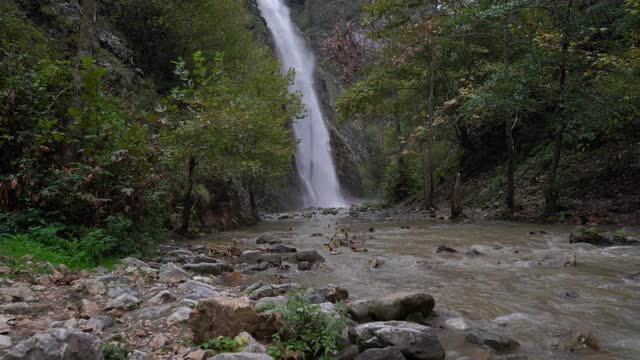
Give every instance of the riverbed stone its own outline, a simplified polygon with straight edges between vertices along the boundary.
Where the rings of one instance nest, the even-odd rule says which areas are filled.
[[[279,284],[281,285],[271,284],[265,285],[253,291],[248,295],[251,300],[258,300],[264,297],[272,297],[285,294],[292,289],[298,289],[302,287],[301,284],[295,283],[289,283],[285,284]]]
[[[393,346],[389,347],[383,348],[378,348],[368,349],[361,353],[356,356],[353,360],[406,360],[406,358],[398,347]]]
[[[282,262],[283,255],[279,253],[266,253],[261,255],[259,259],[260,262],[267,262],[273,265],[277,266],[281,264]]]
[[[182,269],[173,263],[170,262],[161,266],[159,276],[159,281],[165,283],[174,284],[189,280],[191,276],[188,272]]]
[[[4,298],[5,302],[27,302],[35,300],[35,295],[33,291],[25,284],[19,283],[17,286],[0,288],[0,301]]]
[[[292,247],[281,244],[271,244],[266,248],[268,252],[277,253],[293,253],[297,252],[297,249]]]
[[[307,271],[312,270],[313,264],[310,262],[306,261],[302,261],[298,263],[298,270],[303,271]]]
[[[277,330],[275,319],[272,319],[268,314],[257,313],[247,298],[234,298],[222,297],[201,300],[191,314],[188,323],[196,343],[201,343],[209,339],[216,338],[220,336],[234,336],[241,332],[245,331],[260,339],[271,339],[271,337]]]
[[[0,335],[0,349],[4,349],[12,346],[12,341],[11,337],[4,335]]]
[[[243,252],[242,252],[239,258],[239,262],[242,263],[250,264],[254,264],[259,262],[262,254],[264,254],[260,251],[256,250],[247,250]]]
[[[487,331],[483,330],[477,330],[470,333],[465,337],[465,341],[469,343],[479,345],[490,348],[498,352],[511,352],[516,351],[519,347],[519,343],[514,339]]]
[[[140,268],[150,268],[150,266],[146,263],[136,258],[130,257],[128,257],[121,260],[121,263],[126,264],[124,265],[132,266]]]
[[[281,243],[283,242],[276,237],[270,234],[262,234],[256,238],[256,244],[260,245],[263,244],[276,244]]]
[[[98,315],[93,317],[88,320],[84,327],[87,331],[91,331],[95,333],[100,333],[105,329],[115,325],[115,320],[111,316],[105,315]]]
[[[437,337],[433,335],[430,327],[408,322],[400,321],[390,321],[386,322],[375,322],[359,325],[349,330],[349,336],[351,341],[357,344],[362,351],[373,348],[386,348],[392,346],[397,347],[406,358],[418,360],[443,360],[445,357],[445,351]]]
[[[324,287],[317,289],[317,292],[325,296],[328,301],[335,303],[340,301],[345,300],[349,297],[349,293],[347,289],[337,286],[333,285],[329,285]]]
[[[189,307],[180,307],[167,318],[166,322],[168,326],[171,326],[178,323],[186,321],[189,319],[192,309]]]
[[[164,291],[161,291],[150,299],[149,298],[148,303],[153,304],[162,304],[169,303],[175,301],[176,301],[176,297],[171,291],[167,290],[162,290]]]
[[[113,309],[127,311],[136,309],[141,302],[141,300],[134,296],[125,293],[121,295],[116,298],[109,301],[106,306],[104,310],[111,310]]]
[[[194,253],[192,251],[181,249],[177,249],[179,250],[173,250],[166,253],[165,256],[170,257],[177,257],[184,256],[189,257],[194,256]]]
[[[287,297],[283,296],[276,296],[274,297],[264,297],[256,301],[255,306],[255,307],[259,312],[262,308],[263,309],[267,308],[271,306],[278,306],[286,304],[287,300]]]
[[[195,264],[187,264],[183,265],[183,269],[194,272],[195,273],[207,275],[220,275],[226,272],[232,272],[233,268],[227,264],[217,263],[197,263]]]
[[[312,263],[321,262],[325,262],[325,259],[315,250],[300,250],[295,254],[295,258],[298,262],[302,262],[304,261]]]
[[[134,315],[133,315],[135,319],[142,320],[156,320],[168,315],[171,311],[172,305],[168,304],[167,305],[153,306],[146,307],[141,309],[137,310]]]
[[[445,245],[441,245],[437,247],[436,252],[439,253],[455,253],[459,252],[455,249]]]
[[[218,291],[212,290],[208,287],[204,287],[200,286],[195,288],[188,294],[184,296],[184,299],[195,300],[220,296],[220,294]]]
[[[360,322],[373,320],[380,321],[405,320],[410,314],[417,313],[421,313],[424,317],[428,317],[432,312],[435,305],[435,301],[431,295],[421,292],[402,292],[385,296],[381,298],[355,301],[348,307],[353,319]]]
[[[76,329],[66,328],[57,328],[37,333],[30,338],[18,344],[7,352],[3,360],[80,360],[91,359],[100,360],[104,358],[101,348],[101,340],[96,336]]]

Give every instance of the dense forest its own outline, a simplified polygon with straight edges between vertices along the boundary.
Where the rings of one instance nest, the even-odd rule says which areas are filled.
[[[581,223],[590,222],[637,222],[638,196],[639,63],[638,34],[640,27],[638,1],[373,1],[364,3],[349,21],[335,22],[336,28],[320,42],[320,51],[328,63],[335,66],[346,86],[346,93],[334,100],[338,115],[345,119],[364,123],[382,137],[383,157],[375,156],[368,169],[376,189],[382,183],[386,202],[424,201],[424,208],[432,210],[446,201],[454,174],[461,173],[465,203],[498,217]],[[335,1],[324,6],[327,13],[342,6]]]

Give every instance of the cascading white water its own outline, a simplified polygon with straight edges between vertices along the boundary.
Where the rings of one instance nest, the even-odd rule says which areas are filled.
[[[277,50],[284,72],[294,67],[296,74],[296,78],[291,90],[303,93],[303,102],[307,110],[307,116],[294,124],[294,130],[296,137],[300,140],[297,147],[296,162],[299,175],[304,185],[304,206],[336,207],[345,206],[345,201],[341,192],[331,152],[330,138],[320,106],[319,99],[314,84],[315,58],[313,54],[307,47],[301,35],[291,19],[289,10],[282,0],[258,0],[259,8],[274,38]]]

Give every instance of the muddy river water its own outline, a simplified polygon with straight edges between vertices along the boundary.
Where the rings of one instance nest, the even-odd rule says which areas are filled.
[[[254,227],[225,235],[239,239],[249,239],[256,235],[268,232],[283,238],[285,242],[299,249],[316,249],[327,259],[323,270],[299,272],[295,267],[283,274],[287,281],[300,282],[313,286],[335,284],[348,289],[352,299],[372,298],[395,292],[417,290],[429,292],[436,300],[436,312],[444,318],[463,318],[470,327],[491,330],[511,337],[521,342],[520,352],[534,359],[640,359],[640,276],[629,276],[640,272],[640,246],[620,246],[601,248],[586,244],[570,244],[568,236],[577,227],[493,222],[468,224],[434,220],[370,220],[350,217],[346,215],[320,215],[307,219],[266,220]],[[605,349],[599,353],[569,353],[552,349],[555,341],[573,329],[591,330]],[[452,360],[465,355],[480,359],[483,355],[475,348],[464,344],[464,330],[442,330],[438,335]],[[365,240],[366,252],[355,252],[347,247],[340,248],[340,254],[331,254],[323,244],[342,228],[348,228],[350,235]],[[247,282],[263,279],[275,282],[274,270],[245,277]],[[456,249],[457,253],[436,252],[441,244]],[[639,228],[626,227],[626,234],[637,237]],[[370,269],[373,258],[382,264],[376,269]],[[475,249],[479,254],[465,254]],[[567,266],[574,261],[576,266]]]

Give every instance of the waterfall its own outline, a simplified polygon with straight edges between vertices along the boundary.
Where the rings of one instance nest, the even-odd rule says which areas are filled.
[[[314,82],[315,58],[311,50],[307,47],[301,34],[291,19],[289,10],[282,0],[258,0],[260,10],[275,41],[277,51],[285,73],[291,68],[295,69],[296,76],[295,81],[291,88],[292,91],[300,91],[303,95],[303,102],[307,110],[307,116],[295,122],[293,126],[295,135],[299,141],[296,154],[296,163],[299,176],[304,186],[304,206],[338,207],[347,205],[341,192],[332,156],[329,132],[325,123]]]

